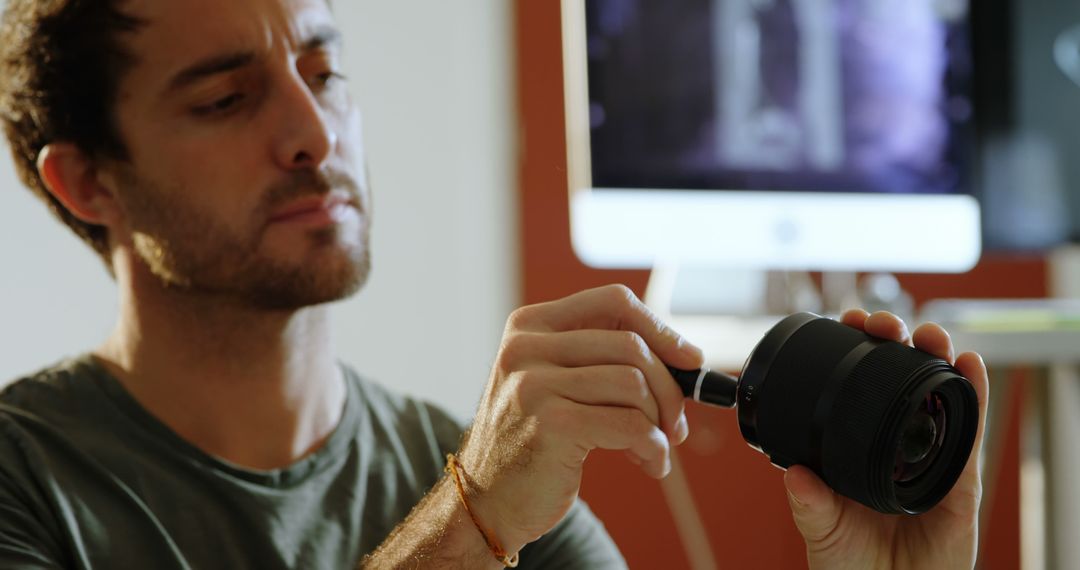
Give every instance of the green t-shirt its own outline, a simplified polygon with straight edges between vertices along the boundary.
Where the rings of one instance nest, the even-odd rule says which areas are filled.
[[[446,453],[457,449],[462,429],[456,421],[435,406],[391,393],[345,368],[348,388],[345,410],[338,427],[320,450],[286,468],[272,471],[249,471],[206,454],[178,436],[138,404],[119,383],[89,357],[81,357],[17,382],[0,392],[0,568],[106,568],[113,569],[246,568],[355,569],[364,555],[372,552],[442,476]],[[521,552],[521,568],[623,568],[626,564],[597,518],[579,501],[556,529]]]

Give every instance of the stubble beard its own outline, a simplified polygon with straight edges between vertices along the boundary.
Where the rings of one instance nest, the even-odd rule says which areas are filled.
[[[240,234],[190,204],[174,198],[182,193],[169,192],[130,171],[123,178],[136,256],[166,289],[189,296],[228,302],[261,311],[290,311],[340,300],[353,295],[366,283],[370,270],[370,234],[367,212],[361,212],[358,240],[342,239],[343,225],[308,230],[302,237],[311,249],[335,249],[328,255],[319,255],[319,263],[286,264],[259,252],[265,225]],[[267,191],[252,219],[263,220],[277,207],[288,200],[310,195],[324,194],[332,189],[347,189],[358,207],[363,205],[357,183],[345,174],[298,173],[297,175]]]

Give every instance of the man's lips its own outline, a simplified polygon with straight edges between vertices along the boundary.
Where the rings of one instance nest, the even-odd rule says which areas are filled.
[[[332,193],[326,195],[310,196],[292,201],[272,213],[268,223],[272,224],[296,222],[325,223],[331,223],[339,221],[341,216],[350,208],[355,206],[349,196],[343,193]]]

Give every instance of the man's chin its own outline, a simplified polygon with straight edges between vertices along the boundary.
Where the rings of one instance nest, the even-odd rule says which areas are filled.
[[[313,270],[301,270],[285,273],[269,272],[258,282],[251,283],[246,292],[246,299],[254,307],[265,310],[278,311],[290,311],[344,300],[357,293],[366,283],[369,271],[369,264],[366,258],[332,267],[323,266]]]
[[[370,267],[369,252],[363,244],[345,244],[338,242],[319,244],[301,253],[267,252],[244,254],[241,248],[220,248],[215,256],[180,255],[168,248],[149,242],[147,247],[137,248],[136,260],[147,275],[152,275],[160,286],[186,296],[220,300],[257,310],[278,311],[292,311],[342,300],[351,296],[361,289],[367,280]]]

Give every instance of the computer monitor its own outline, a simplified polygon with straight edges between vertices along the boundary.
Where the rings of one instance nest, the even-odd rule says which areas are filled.
[[[857,271],[963,272],[975,265],[981,253],[979,204],[973,196],[976,164],[971,50],[967,0],[563,0],[565,73],[572,240],[577,255],[590,266],[636,268],[666,263],[751,269]]]

